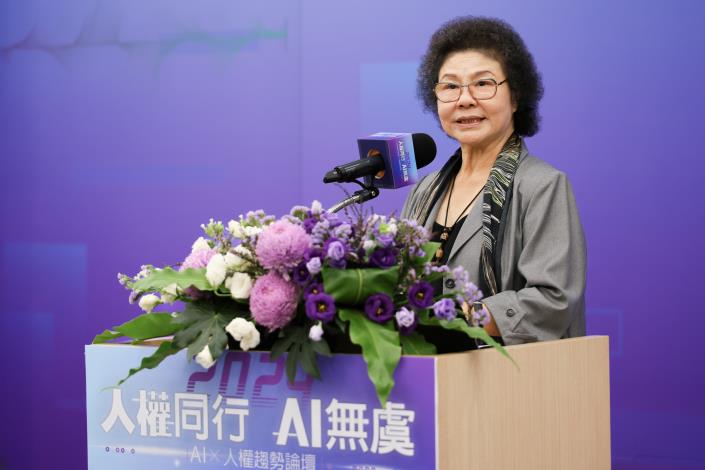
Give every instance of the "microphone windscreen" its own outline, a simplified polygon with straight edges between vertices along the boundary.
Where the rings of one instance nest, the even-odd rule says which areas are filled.
[[[416,165],[417,169],[425,167],[433,161],[436,157],[437,149],[435,142],[432,137],[424,133],[414,133],[412,136]]]

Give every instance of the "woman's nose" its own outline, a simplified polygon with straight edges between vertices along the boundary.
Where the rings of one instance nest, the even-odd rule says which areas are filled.
[[[471,106],[476,104],[476,101],[470,92],[470,85],[466,85],[461,87],[461,91],[460,96],[458,100],[458,106]]]

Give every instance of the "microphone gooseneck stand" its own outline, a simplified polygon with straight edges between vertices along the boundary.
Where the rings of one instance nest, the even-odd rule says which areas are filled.
[[[363,188],[357,191],[347,198],[328,209],[328,212],[335,213],[348,206],[355,203],[360,204],[375,198],[379,195],[379,189],[373,186],[369,186],[357,180],[350,181],[356,183]]]

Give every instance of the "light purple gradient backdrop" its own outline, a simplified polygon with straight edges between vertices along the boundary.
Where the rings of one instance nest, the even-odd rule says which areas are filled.
[[[2,390],[3,438],[0,445],[0,469],[85,468],[83,345],[104,327],[122,322],[138,313],[114,278],[117,272],[135,273],[142,263],[166,264],[180,260],[209,217],[226,219],[256,207],[280,215],[292,205],[318,199],[328,206],[344,197],[339,188],[323,186],[321,176],[335,164],[356,158],[356,138],[377,131],[428,132],[438,141],[439,155],[433,170],[455,149],[415,99],[415,69],[432,32],[443,22],[462,13],[498,16],[514,25],[533,52],[546,85],[542,131],[527,142],[532,151],[568,174],[575,190],[589,246],[588,330],[611,336],[612,433],[614,469],[687,470],[704,468],[705,376],[699,339],[705,323],[701,302],[704,224],[701,182],[705,165],[699,139],[703,136],[705,9],[700,2],[586,2],[534,1],[417,2],[231,1],[31,1],[0,2],[0,143],[2,194],[0,199],[1,351],[7,365]],[[406,191],[385,191],[372,205],[379,212],[400,210]]]

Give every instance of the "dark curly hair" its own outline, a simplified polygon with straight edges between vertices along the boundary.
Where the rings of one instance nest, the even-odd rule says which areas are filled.
[[[522,136],[531,136],[537,133],[539,126],[538,104],[543,94],[543,84],[532,56],[522,39],[511,26],[502,20],[491,18],[467,16],[456,18],[442,25],[432,36],[427,50],[418,69],[417,86],[417,94],[427,112],[433,113],[438,120],[437,101],[434,91],[440,68],[448,56],[452,53],[471,49],[481,51],[499,62],[507,76],[512,96],[517,106],[513,119],[515,131]]]

